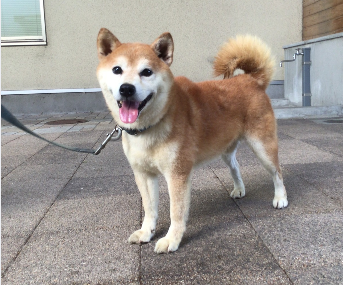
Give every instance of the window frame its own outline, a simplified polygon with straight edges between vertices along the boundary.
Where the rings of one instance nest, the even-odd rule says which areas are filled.
[[[45,24],[44,2],[44,1],[45,0],[39,0],[40,2],[41,27],[42,31],[42,36],[27,36],[7,37],[1,37],[1,46],[38,46],[47,45],[46,29]]]

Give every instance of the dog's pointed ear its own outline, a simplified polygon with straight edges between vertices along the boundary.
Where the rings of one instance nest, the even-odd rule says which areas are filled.
[[[170,33],[167,32],[162,34],[152,43],[151,47],[159,58],[163,61],[169,66],[172,64],[173,58],[174,45],[172,37]]]
[[[97,47],[98,55],[99,59],[101,59],[112,53],[112,51],[121,45],[120,41],[107,29],[105,28],[101,28],[98,35],[97,42]]]

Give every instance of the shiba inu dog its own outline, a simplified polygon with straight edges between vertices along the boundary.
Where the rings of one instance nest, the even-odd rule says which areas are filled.
[[[134,232],[129,238],[130,243],[148,243],[154,235],[158,216],[158,175],[162,174],[167,181],[170,200],[170,213],[171,223],[167,234],[156,243],[155,252],[162,253],[176,251],[184,234],[190,205],[191,180],[192,170],[196,166],[220,155],[229,168],[234,182],[234,188],[230,195],[234,198],[242,198],[245,194],[245,189],[235,155],[238,142],[244,138],[272,177],[275,189],[273,206],[280,209],[288,205],[287,196],[278,159],[278,144],[275,119],[270,101],[265,92],[273,73],[273,61],[270,55],[270,49],[258,38],[250,36],[240,36],[232,39],[221,48],[214,62],[214,72],[216,76],[223,75],[224,79],[195,83],[184,77],[174,77],[169,67],[172,63],[174,46],[170,33],[163,33],[150,45],[139,43],[121,43],[109,30],[102,28],[97,37],[97,49],[100,62],[97,69],[97,76],[107,104],[116,122],[124,130],[122,140],[124,151],[133,170],[136,182],[142,197],[145,214],[141,229]],[[233,76],[234,71],[238,68],[244,70],[245,74]]]

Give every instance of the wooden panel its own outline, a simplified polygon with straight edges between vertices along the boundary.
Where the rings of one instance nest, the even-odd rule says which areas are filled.
[[[303,0],[303,40],[306,40],[326,35],[328,35],[342,31],[343,27],[343,0]]]
[[[340,29],[339,29],[333,32],[329,32],[321,34],[318,34],[314,36],[306,38],[304,38],[304,40],[308,40],[316,38],[330,35],[343,32],[343,28],[342,28]]]
[[[319,0],[303,0],[303,7],[305,7],[314,3],[318,1],[321,1]]]
[[[306,39],[304,39],[304,41],[313,39],[322,37],[331,35],[339,33],[342,33],[343,32],[343,28],[341,29],[339,29],[333,32],[328,32],[323,34],[319,34],[308,38]]]
[[[303,40],[306,40],[321,36],[333,34],[338,32],[342,30],[343,28],[343,16],[338,18],[324,22],[308,27],[303,27]]]
[[[303,27],[307,27],[323,22],[343,16],[343,3],[338,5],[311,15],[303,18]]]
[[[308,17],[306,16],[312,15],[319,12],[333,7],[343,3],[343,0],[321,0],[305,7],[303,7],[303,18]]]

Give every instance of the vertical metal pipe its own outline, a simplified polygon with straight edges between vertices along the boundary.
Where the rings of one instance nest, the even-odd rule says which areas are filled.
[[[310,78],[310,73],[311,59],[310,55],[311,53],[311,49],[309,48],[303,48],[302,51],[303,51],[302,74],[302,106],[311,106],[311,97]]]

